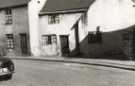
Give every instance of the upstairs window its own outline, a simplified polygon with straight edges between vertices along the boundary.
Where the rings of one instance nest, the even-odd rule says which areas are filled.
[[[10,8],[6,8],[8,9],[5,9],[5,24],[12,24],[12,10]]]
[[[48,19],[48,23],[51,24],[58,24],[60,21],[59,15],[49,15]]]
[[[13,49],[14,47],[14,39],[13,34],[6,34],[7,42],[7,48],[9,49]]]

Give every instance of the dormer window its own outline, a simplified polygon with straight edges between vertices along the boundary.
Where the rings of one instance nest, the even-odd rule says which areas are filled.
[[[5,9],[5,24],[12,24],[12,10],[10,8],[6,8],[8,9]]]
[[[48,19],[48,23],[51,24],[58,24],[60,21],[59,15],[49,15]]]

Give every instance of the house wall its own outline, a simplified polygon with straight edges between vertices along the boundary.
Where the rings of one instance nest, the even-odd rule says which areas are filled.
[[[68,35],[69,37],[69,47],[71,52],[75,47],[75,38],[74,31],[73,27],[74,25],[79,19],[82,14],[83,13],[72,13],[70,14],[63,14],[59,15],[60,17],[60,23],[58,24],[48,24],[48,18],[47,14],[46,16],[41,16],[40,19],[40,24],[39,26],[40,30],[39,34],[40,32],[40,45],[42,44],[42,38],[41,40],[42,35],[56,34],[57,38],[57,43],[56,47],[57,46],[54,53],[52,53],[54,48],[52,44],[51,46],[53,47],[47,47],[51,45],[49,45],[45,47],[40,46],[41,49],[41,54],[44,55],[61,55],[61,48],[60,39],[60,35]]]
[[[99,26],[101,27],[101,31],[106,32],[108,32],[117,30],[134,25],[135,21],[134,19],[135,15],[134,5],[133,0],[112,0],[114,1],[110,0],[96,0],[90,8],[89,7],[88,14],[88,28],[91,28],[87,30],[91,31],[95,31],[97,29],[94,27]]]
[[[30,37],[30,48],[31,54],[35,56],[39,56],[40,54],[40,45],[39,38],[40,40],[39,33],[39,15],[40,11],[44,5],[46,1],[47,0],[31,0],[28,5],[28,9],[29,19],[29,23]]]
[[[119,31],[109,32],[105,32],[103,33],[102,31],[102,42],[100,43],[89,43],[88,40],[88,35],[86,36],[85,37],[80,43],[80,47],[81,53],[84,57],[95,58],[106,58],[110,59],[108,58],[113,59],[132,59],[132,37],[131,39],[132,35],[131,32],[125,30],[121,30]],[[129,40],[125,40],[124,38],[124,34],[125,36],[127,33],[130,37],[130,39]]]
[[[0,34],[0,50],[1,54],[3,54],[5,50],[4,51],[6,43],[4,42],[6,42],[5,39],[5,34],[4,34],[6,30],[5,28],[5,24],[4,26],[5,22],[4,19],[5,21],[4,13],[1,9],[0,14],[0,31],[1,29]],[[10,28],[10,26],[6,28],[9,28],[9,29],[7,30],[12,31]]]
[[[27,38],[28,52],[30,55],[30,50],[29,35],[29,27],[28,12],[28,7],[26,6],[27,7],[18,8],[14,9],[13,12],[13,25],[12,26],[13,32],[15,36],[16,41],[14,42],[16,42],[16,46],[15,49],[17,52],[18,54],[18,51],[20,56],[21,54],[21,48],[20,45],[21,47],[20,43],[21,45],[19,38],[20,40],[20,34],[22,33],[26,33],[27,34]]]
[[[3,45],[5,46],[3,46],[5,50],[7,55],[22,55],[21,52],[20,41],[19,34],[22,33],[26,33],[29,40],[29,31],[28,17],[27,6],[23,6],[25,7],[13,8],[12,9],[12,20],[13,20],[12,24],[5,24],[5,11],[3,10],[0,11],[0,36],[1,34],[0,38],[4,40],[4,41],[0,43]],[[14,43],[15,47],[14,49],[9,51],[6,47],[7,46],[6,43],[7,45],[6,38],[6,34],[13,34],[14,36]],[[29,47],[29,41],[28,42],[28,49]]]
[[[124,56],[127,56],[128,59],[132,59],[131,56],[132,56],[131,54],[132,50],[131,45],[131,41],[127,43],[122,39],[123,37],[123,32],[126,33],[125,29],[128,29],[128,27],[134,25],[135,23],[135,11],[133,5],[135,4],[131,1],[133,0],[96,0],[93,4],[89,9],[87,13],[88,21],[86,27],[86,29],[82,28],[79,28],[80,40],[80,49],[82,54],[87,57],[97,57],[95,58],[103,57],[103,58],[105,57],[104,54],[109,54],[113,53],[116,54],[117,56],[113,57],[109,57],[108,55],[108,58],[117,58],[126,59]],[[95,32],[98,25],[99,27],[100,25],[100,30],[102,33],[102,43],[88,43],[88,32]],[[119,54],[121,54],[124,53],[123,56],[118,56]],[[119,31],[120,30],[122,31]],[[104,56],[101,56],[102,55]]]
[[[130,40],[125,40],[123,39],[123,35],[127,33],[131,33],[133,31],[128,31],[129,27],[135,24],[135,12],[134,7],[135,3],[132,2],[132,0],[96,0],[89,9],[87,13],[79,13],[65,14],[61,14],[60,17],[60,24],[48,24],[48,16],[46,15],[40,16],[39,23],[38,38],[39,36],[39,44],[38,44],[40,55],[61,55],[61,47],[59,35],[68,35],[69,37],[69,46],[71,55],[74,54],[74,51],[76,47],[75,28],[73,27],[77,22],[80,17],[80,19],[78,23],[79,37],[80,47],[80,54],[86,57],[90,57],[99,58],[103,57],[104,58],[125,59],[133,59],[132,56],[132,35],[130,35]],[[88,43],[88,33],[91,32],[95,32],[98,26],[100,27],[100,31],[102,32],[102,42],[100,43]],[[54,48],[53,44],[45,47],[42,47],[42,35],[48,35],[51,34],[56,34],[57,36],[57,41],[58,41]],[[35,31],[36,32],[37,28]]]

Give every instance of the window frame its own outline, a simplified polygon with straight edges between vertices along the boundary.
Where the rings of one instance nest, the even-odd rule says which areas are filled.
[[[9,49],[13,49],[14,47],[14,35],[12,34],[6,34],[7,47]]]
[[[96,33],[92,32],[94,33],[89,32],[88,35],[88,42],[89,44],[94,43],[102,43],[102,33],[100,32],[94,32]]]
[[[42,35],[42,46],[48,45],[52,45],[53,43],[57,43],[57,36],[53,34],[51,35]]]
[[[5,24],[12,24],[13,23],[12,16],[12,9],[10,8],[6,8],[5,11]]]
[[[60,16],[58,14],[54,14],[52,15],[48,15],[48,24],[56,24],[60,23]]]

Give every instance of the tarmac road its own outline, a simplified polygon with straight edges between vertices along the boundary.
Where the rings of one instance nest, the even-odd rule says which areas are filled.
[[[135,86],[135,71],[124,70],[122,69],[112,68],[100,66],[85,65],[72,63],[68,63],[52,62],[40,61],[22,60],[13,60],[15,64],[16,69],[14,74],[12,80],[8,80],[0,81],[0,86]]]

